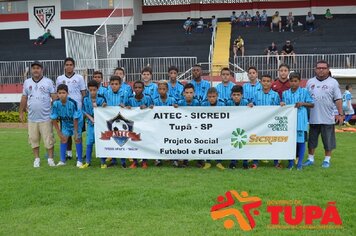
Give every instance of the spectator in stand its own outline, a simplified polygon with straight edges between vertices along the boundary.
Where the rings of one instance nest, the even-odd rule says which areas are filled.
[[[238,57],[237,56],[238,51],[241,51],[241,56],[244,56],[244,41],[240,35],[239,35],[237,39],[234,42],[233,47],[234,57]]]
[[[334,17],[333,16],[331,12],[330,9],[327,9],[325,14],[325,18],[329,20],[330,20]]]
[[[51,33],[50,29],[47,29],[46,33],[45,33],[41,36],[38,37],[34,43],[34,45],[41,45],[46,43],[49,38],[53,38],[54,40],[54,36]]]
[[[269,60],[271,56],[275,57],[277,59],[277,63],[279,63],[279,58],[278,49],[275,43],[276,42],[272,42],[270,46],[268,47],[267,52],[267,65],[269,64]]]
[[[253,16],[253,21],[255,21],[257,25],[258,29],[261,25],[261,16],[259,12],[260,11],[256,11],[256,13],[254,17]]]
[[[266,25],[268,17],[266,11],[267,10],[263,10],[262,12],[261,19],[261,26],[265,27],[264,26]]]
[[[214,29],[215,27],[216,29],[217,24],[217,20],[215,16],[216,15],[213,15],[211,21],[208,25],[209,28],[212,33]]]
[[[304,26],[304,30],[307,31],[308,31],[312,32],[315,28],[314,23],[315,19],[314,15],[310,12],[309,11],[306,17],[306,22]]]
[[[285,57],[292,57],[294,65],[295,63],[296,65],[296,59],[295,55],[294,48],[292,45],[290,40],[287,40],[285,45],[283,47],[281,53],[281,59],[282,63],[285,63]]]
[[[252,18],[250,14],[246,11],[245,12],[245,23],[246,27],[249,27],[252,21]]]
[[[191,34],[192,28],[193,23],[190,17],[189,16],[185,22],[184,21],[183,27],[185,31],[186,34]]]
[[[282,24],[282,20],[280,16],[279,17],[279,13],[277,10],[273,16],[272,15],[272,20],[270,26],[271,32],[273,32],[273,28],[274,26],[278,26],[279,30],[279,32],[281,32]]]
[[[238,22],[237,18],[236,13],[237,12],[233,11],[231,17],[230,15],[230,20],[231,24],[237,23]]]
[[[244,13],[245,12],[241,12],[241,13],[238,18],[238,20],[243,28],[244,27],[246,26],[246,17]]]
[[[204,29],[204,22],[202,17],[200,17],[197,23],[196,30],[197,28],[197,32],[203,33]]]
[[[292,12],[289,12],[289,13],[286,19],[286,27],[289,28],[290,32],[294,32],[293,28],[294,20],[294,15],[293,17]]]

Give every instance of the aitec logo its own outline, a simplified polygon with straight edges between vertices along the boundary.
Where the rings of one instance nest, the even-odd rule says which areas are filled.
[[[111,138],[121,147],[126,144],[126,143],[130,138],[132,142],[133,141],[141,141],[140,134],[133,132],[134,121],[129,120],[124,117],[123,117],[121,113],[120,112],[117,116],[112,119],[107,121],[107,125],[108,131],[102,132],[101,134],[101,138],[99,139],[106,140],[110,140]]]

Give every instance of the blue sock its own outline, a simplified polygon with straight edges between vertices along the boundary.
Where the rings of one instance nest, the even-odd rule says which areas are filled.
[[[297,155],[299,159],[298,158],[298,162],[297,166],[298,168],[302,166],[302,164],[304,157],[305,150],[306,146],[305,143],[297,143]]]
[[[121,158],[121,165],[126,165],[126,159],[125,158]]]
[[[253,160],[253,164],[258,165],[259,163],[259,161],[257,160]]]
[[[117,163],[117,159],[116,158],[112,158],[112,164],[116,165]]]
[[[211,163],[211,160],[206,160],[207,163]]]
[[[88,144],[86,148],[86,163],[90,164],[91,162],[91,158],[92,154],[93,144]]]
[[[229,163],[236,165],[237,165],[237,160],[231,160],[231,162]]]
[[[274,166],[278,165],[278,160],[274,160]]]
[[[78,143],[80,144],[76,144],[76,149],[78,161],[82,162],[82,152],[83,146],[82,148],[82,143]]]
[[[101,164],[105,164],[106,160],[106,158],[100,158]]]
[[[66,157],[67,145],[68,147],[67,143],[61,143],[60,146],[60,161],[65,163],[66,161]]]
[[[248,160],[243,160],[243,166],[248,166]]]
[[[294,165],[294,158],[293,160],[289,160],[289,163],[288,168],[292,168]]]
[[[217,163],[222,163],[222,160],[216,160]]]

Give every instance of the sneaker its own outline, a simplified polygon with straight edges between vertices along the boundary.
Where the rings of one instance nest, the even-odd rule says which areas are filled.
[[[137,167],[136,163],[134,161],[130,166],[129,168],[132,169],[136,169]]]
[[[108,164],[107,165],[108,168],[116,167],[119,165],[116,163],[112,163],[112,162]]]
[[[105,164],[101,164],[101,169],[106,169],[107,167],[107,165]]]
[[[122,163],[121,166],[123,169],[126,169],[127,167],[126,163]]]
[[[251,167],[251,169],[257,169],[258,167],[256,164],[252,164]]]
[[[233,163],[230,163],[229,166],[230,169],[235,169],[236,167],[237,166]]]
[[[40,158],[35,158],[33,165],[35,169],[36,168],[40,167]]]
[[[249,168],[247,163],[243,163],[243,169],[249,169]]]
[[[301,171],[302,170],[302,166],[298,166],[297,169],[297,171]]]
[[[219,162],[216,166],[217,168],[221,170],[225,170],[225,167],[220,163]]]
[[[345,124],[347,127],[351,127],[352,126],[349,122],[345,122]]]
[[[301,165],[303,166],[312,166],[314,163],[314,161],[308,160]]]
[[[292,170],[293,169],[293,165],[288,165],[287,169],[290,170]]]
[[[173,161],[172,165],[174,166],[172,167],[177,167],[178,169],[179,165],[179,162],[177,161]]]
[[[330,166],[330,162],[326,161],[323,161],[322,166],[324,168],[329,168]]]
[[[162,162],[159,160],[155,160],[154,165],[158,167],[161,166],[162,166]]]
[[[48,164],[51,168],[52,167],[56,166],[54,161],[53,158],[48,158]]]
[[[112,160],[112,158],[108,158],[107,157],[106,162],[111,162]]]
[[[56,166],[65,166],[67,164],[65,162],[59,161]]]
[[[148,167],[148,166],[147,162],[142,162],[142,167],[143,169],[147,169]]]
[[[66,155],[66,160],[72,160],[72,156]]]
[[[278,164],[274,166],[274,167],[278,169],[282,169],[283,167],[279,162]]]
[[[197,161],[196,165],[198,168],[202,168],[204,165],[203,161]]]
[[[76,167],[80,167],[79,168],[84,165],[83,164],[83,163],[79,161],[77,161]]]
[[[91,166],[90,165],[89,163],[86,163],[81,166],[80,167],[81,169],[85,169]]]
[[[207,169],[211,168],[211,163],[206,162],[203,168],[203,169]]]

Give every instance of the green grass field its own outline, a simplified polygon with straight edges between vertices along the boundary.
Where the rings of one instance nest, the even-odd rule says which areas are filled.
[[[27,142],[27,129],[0,129],[1,156],[0,161],[0,235],[253,235],[356,235],[356,213],[355,209],[356,197],[356,154],[356,133],[347,133],[337,134],[337,149],[333,154],[331,169],[322,169],[321,164],[323,157],[322,149],[319,147],[316,158],[316,165],[300,171],[277,170],[271,167],[272,163],[267,167],[262,167],[256,170],[244,170],[240,169],[220,171],[215,168],[204,170],[195,168],[177,169],[167,165],[161,168],[151,167],[146,170],[138,169],[134,170],[117,168],[100,169],[97,159],[92,168],[84,170],[74,167],[74,159],[67,166],[50,168],[43,158],[39,169],[32,168],[33,160],[30,147]],[[339,213],[343,222],[343,229],[324,229],[294,230],[268,229],[270,217],[266,210],[268,200],[300,200],[303,205],[320,205],[324,210],[328,201],[336,201]],[[210,216],[210,209],[216,202],[217,195],[222,195],[229,190],[246,191],[252,196],[259,196],[263,201],[259,216],[255,216],[256,228],[247,233],[241,231],[237,224],[235,228],[227,231],[223,226],[223,220],[213,221]],[[57,140],[56,153],[56,163],[59,156],[59,149]],[[235,208],[241,207],[236,203]]]

